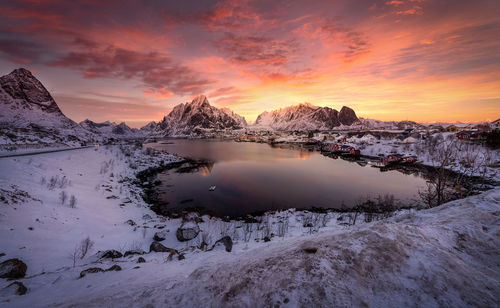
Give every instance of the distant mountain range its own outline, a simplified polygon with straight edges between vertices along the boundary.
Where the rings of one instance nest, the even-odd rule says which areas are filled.
[[[341,129],[346,128],[358,129],[381,128],[393,128],[398,129],[424,126],[411,121],[389,122],[358,118],[354,110],[345,106],[339,111],[328,107],[320,107],[305,103],[260,114],[254,124],[249,126],[243,117],[226,108],[219,108],[212,106],[204,95],[197,96],[192,101],[175,106],[172,111],[159,122],[151,122],[139,129],[131,128],[124,123],[105,122],[97,123],[87,119],[78,124],[65,116],[45,87],[27,69],[19,68],[7,75],[0,77],[0,144],[37,144],[52,143],[73,144],[84,142],[103,141],[111,139],[123,139],[143,137],[162,137],[175,136],[179,137],[204,136],[219,132],[235,131],[244,129],[253,130],[300,131]],[[495,124],[498,128],[498,119]]]
[[[79,123],[81,127],[97,135],[106,136],[119,139],[125,137],[142,137],[145,135],[144,132],[139,130],[135,128],[131,128],[123,122],[119,124],[112,122],[106,121],[101,123],[97,123],[87,119]]]

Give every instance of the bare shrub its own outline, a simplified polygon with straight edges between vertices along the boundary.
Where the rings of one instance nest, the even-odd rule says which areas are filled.
[[[64,205],[68,197],[66,191],[62,191],[59,196],[60,200],[62,205]]]
[[[259,231],[260,229],[261,231],[262,238],[270,238],[271,236],[271,228],[269,216],[265,216],[262,220],[259,227]]]
[[[77,203],[76,199],[74,195],[72,195],[69,201],[69,206],[70,208],[74,208],[76,207],[76,203]]]
[[[59,184],[59,188],[64,188],[69,185],[70,181],[68,180],[66,176],[64,176],[60,179]]]
[[[324,213],[326,214],[322,215],[321,220],[321,227],[326,227],[330,219],[330,217],[328,213]]]
[[[91,237],[87,237],[87,238],[81,241],[79,249],[79,258],[82,259],[86,256],[93,247],[94,246],[94,242],[89,238]]]
[[[52,190],[56,187],[58,180],[58,176],[56,175],[57,176],[52,176],[47,184],[47,188],[50,190]]]
[[[73,267],[75,267],[78,259],[83,260],[85,257],[92,249],[94,245],[94,242],[89,238],[91,237],[87,237],[78,244],[75,247],[70,255],[71,260],[72,259],[73,263]]]
[[[252,223],[245,223],[243,226],[243,238],[245,242],[249,242],[252,236],[252,234],[254,230],[254,224]]]

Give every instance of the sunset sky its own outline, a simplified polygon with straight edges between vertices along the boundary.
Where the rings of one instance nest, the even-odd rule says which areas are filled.
[[[136,128],[152,120],[159,121],[175,105],[189,100],[197,94],[205,94],[214,106],[228,107],[252,123],[260,112],[305,102],[340,109],[343,105],[350,106],[362,117],[384,120],[413,120],[422,122],[451,121],[491,121],[500,117],[500,0],[435,0],[243,1],[183,1],[25,0],[21,1],[1,1],[0,6],[0,74],[4,75],[19,67],[28,68],[48,88],[65,114],[77,122],[88,118],[95,121],[124,121]]]

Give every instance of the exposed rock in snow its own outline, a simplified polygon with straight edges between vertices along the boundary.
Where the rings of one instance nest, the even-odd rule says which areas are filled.
[[[12,294],[19,295],[25,295],[28,290],[25,285],[22,282],[16,281],[14,282],[13,282],[6,287],[4,289],[0,290],[0,297],[3,296],[7,296]]]
[[[233,244],[231,237],[227,236],[224,237],[216,241],[211,249],[212,250],[216,249],[219,245],[220,246],[224,247],[225,251],[230,252],[231,252]]]
[[[240,129],[246,126],[246,122],[244,118],[235,114],[227,109],[219,109],[210,105],[207,99],[203,94],[193,99],[192,103],[183,103],[176,106],[163,120],[156,124],[151,136],[163,137],[164,136],[182,136],[194,134],[200,134],[211,131],[229,129]]]
[[[177,239],[182,242],[188,241],[195,238],[199,234],[200,230],[199,226],[195,223],[191,222],[186,222],[188,223],[184,223],[177,229],[176,234]]]
[[[343,107],[341,115],[337,110],[326,107],[319,107],[306,103],[292,106],[270,112],[265,112],[259,115],[255,123],[255,127],[267,127],[276,130],[287,130],[285,131],[298,130],[302,131],[311,130],[328,130],[341,125],[351,125],[358,120],[353,110],[347,107]]]
[[[158,242],[155,241],[151,243],[150,248],[150,252],[163,252],[176,253],[176,250],[171,248],[169,248]]]
[[[4,278],[15,279],[24,277],[26,273],[27,267],[27,265],[22,261],[18,259],[10,259],[0,263],[0,278]]]
[[[123,256],[121,252],[114,250],[107,250],[109,251],[105,251],[102,255],[101,258],[110,258],[112,259],[117,258],[121,258]]]
[[[163,231],[156,232],[153,237],[154,241],[161,241],[165,240],[168,234],[168,232],[167,230],[163,230]]]

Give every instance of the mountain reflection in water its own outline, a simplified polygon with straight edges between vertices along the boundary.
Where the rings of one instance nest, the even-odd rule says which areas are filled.
[[[160,200],[164,202],[169,211],[175,212],[194,207],[214,214],[235,217],[250,213],[274,209],[319,207],[330,208],[351,207],[366,199],[391,194],[401,203],[408,205],[418,198],[418,190],[425,186],[425,181],[421,176],[409,175],[393,170],[383,172],[378,168],[373,168],[365,162],[352,162],[341,159],[332,159],[310,149],[287,145],[271,146],[267,144],[249,143],[238,143],[231,141],[173,139],[167,144],[148,144],[148,146],[197,161],[194,166],[183,165],[177,170],[166,171],[157,175],[162,184],[157,188]],[[210,186],[216,186],[215,191],[209,191]],[[188,199],[193,201],[187,203],[180,202]]]

